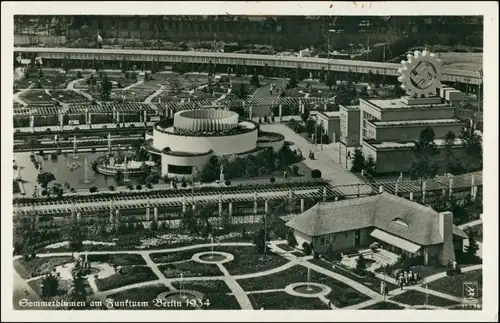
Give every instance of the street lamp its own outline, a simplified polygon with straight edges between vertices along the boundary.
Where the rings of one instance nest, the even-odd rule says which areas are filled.
[[[328,73],[329,75],[330,69],[330,37],[331,33],[335,33],[335,30],[331,29],[328,30],[328,31],[327,54],[327,59]]]

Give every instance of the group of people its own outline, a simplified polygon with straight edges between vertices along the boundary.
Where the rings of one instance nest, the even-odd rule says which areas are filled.
[[[270,87],[270,91],[269,89],[270,95],[272,95],[274,90],[279,91],[279,89],[276,89],[276,83],[272,83]]]
[[[309,154],[309,159],[314,160],[315,158],[315,156],[314,152],[310,151]]]
[[[402,290],[404,286],[412,285],[416,284],[419,280],[420,278],[418,272],[413,272],[410,270],[406,271],[406,270],[402,272],[401,272],[398,277],[398,285],[401,289]]]

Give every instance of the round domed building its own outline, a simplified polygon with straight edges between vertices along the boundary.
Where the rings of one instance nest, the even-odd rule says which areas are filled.
[[[228,110],[209,108],[202,109],[181,111],[174,114],[174,118],[160,121],[154,125],[153,129],[146,133],[146,141],[144,147],[147,151],[161,158],[161,170],[162,176],[174,177],[190,177],[198,171],[200,171],[213,156],[226,156],[230,159],[258,153],[268,147],[272,147],[276,152],[284,146],[284,137],[280,134],[259,132],[259,126],[255,122],[247,120],[241,121],[237,113]]]

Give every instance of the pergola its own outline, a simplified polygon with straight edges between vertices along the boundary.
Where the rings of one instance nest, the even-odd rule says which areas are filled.
[[[152,112],[159,111],[172,110],[176,111],[194,109],[205,107],[211,107],[230,108],[242,106],[246,107],[263,105],[268,106],[311,104],[325,104],[328,98],[307,98],[285,97],[283,98],[254,98],[245,100],[234,98],[218,100],[214,99],[210,100],[197,100],[173,101],[157,103],[122,103],[82,104],[72,104],[63,106],[49,105],[29,105],[25,107],[16,107],[13,109],[14,117],[31,116],[29,115],[42,116],[65,114],[102,113],[123,112],[135,112],[148,111]]]
[[[398,194],[408,194],[412,192],[422,192],[422,181],[406,181],[400,181],[365,183],[333,186],[326,184],[321,184],[314,186],[299,186],[288,189],[283,187],[273,188],[237,188],[233,190],[216,193],[216,187],[213,191],[203,192],[195,191],[193,196],[191,190],[181,190],[176,192],[155,190],[142,192],[132,195],[121,195],[117,192],[111,196],[88,195],[84,197],[80,196],[78,202],[74,203],[67,200],[50,200],[25,203],[21,202],[14,205],[14,209],[21,215],[27,215],[32,214],[34,209],[39,214],[69,213],[75,210],[82,212],[95,212],[116,209],[138,209],[150,207],[178,207],[184,205],[201,204],[239,202],[261,202],[267,200],[281,200],[289,198],[295,199],[310,198],[324,198],[324,188],[326,188],[326,198],[330,200],[340,196],[347,196],[354,197],[358,194],[345,194],[346,189],[353,191],[356,187],[361,196],[378,192],[381,185],[387,193],[396,194],[396,184]],[[482,171],[473,173],[453,177],[452,190],[461,190],[476,186],[482,186]],[[450,188],[450,178],[438,178],[426,180],[426,191],[431,192],[446,190]],[[474,183],[471,182],[474,175]]]

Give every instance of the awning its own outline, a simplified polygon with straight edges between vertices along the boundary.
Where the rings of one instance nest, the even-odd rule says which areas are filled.
[[[400,238],[378,229],[375,229],[371,234],[371,236],[382,241],[399,248],[407,251],[413,253],[417,252],[417,251],[422,247],[406,240]]]

